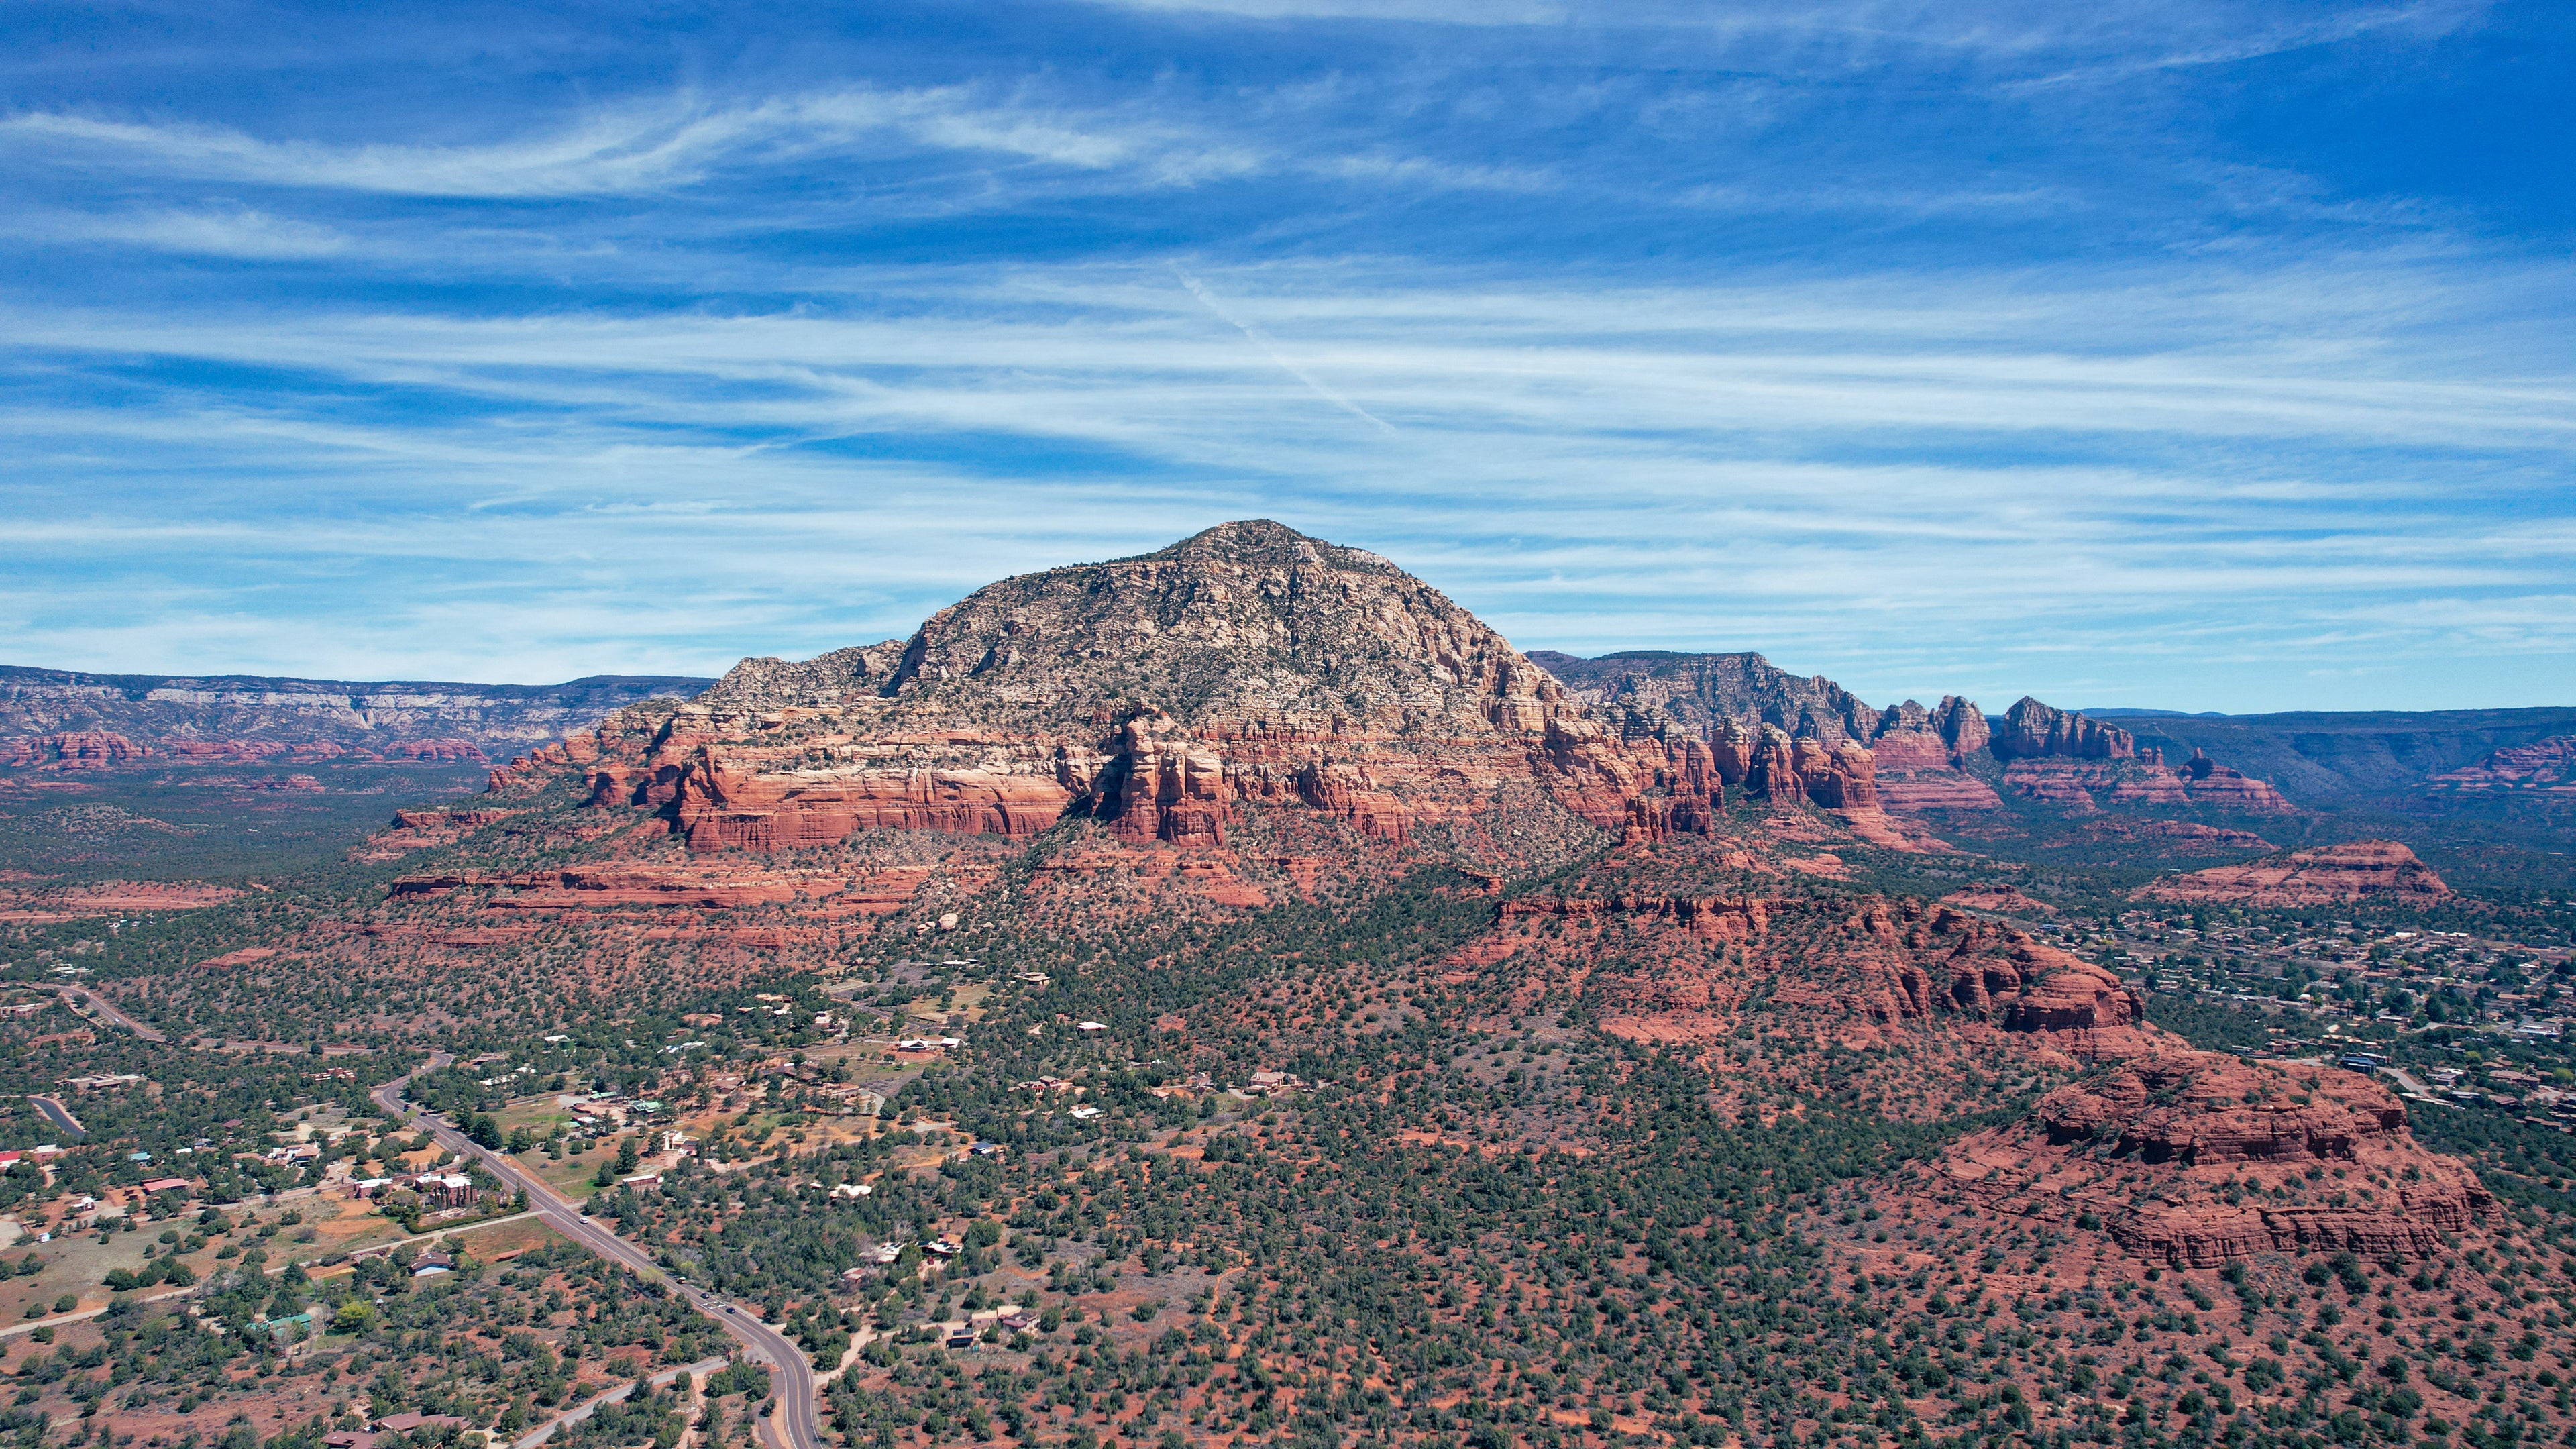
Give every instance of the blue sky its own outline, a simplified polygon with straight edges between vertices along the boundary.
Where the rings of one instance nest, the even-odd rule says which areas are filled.
[[[1555,3],[1551,0],[890,4],[860,7],[13,5],[0,12],[1,661],[90,669],[537,681],[605,671],[695,672],[906,633],[928,611],[1003,573],[1147,550],[1222,519],[1263,515],[1397,558],[1531,648],[1755,649],[1884,702],[1908,695],[2200,709],[2399,708],[2576,702],[2576,149],[2568,110],[2576,19],[2562,4]]]

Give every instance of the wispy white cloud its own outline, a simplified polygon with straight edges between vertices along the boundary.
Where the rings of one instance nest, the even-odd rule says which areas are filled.
[[[113,212],[24,211],[0,223],[0,233],[49,242],[119,243],[176,253],[258,260],[290,260],[332,257],[349,250],[350,238],[339,229],[235,204],[212,204],[189,207],[143,209]]]
[[[32,162],[119,168],[142,174],[263,186],[450,198],[523,199],[670,193],[746,168],[817,164],[833,157],[868,162],[906,154],[952,154],[1091,175],[1115,175],[1122,187],[1186,188],[1229,179],[1287,172],[1416,189],[1532,190],[1553,184],[1539,167],[1451,161],[1394,150],[1375,139],[1313,149],[1280,147],[1260,129],[1193,121],[1180,101],[1125,98],[1106,105],[1050,98],[1025,85],[953,85],[904,88],[851,86],[718,102],[683,93],[604,105],[561,124],[487,142],[439,144],[270,139],[227,127],[35,109],[0,118],[0,144]]]
[[[1365,22],[1462,28],[1546,28],[1577,32],[1663,32],[1698,36],[1730,53],[1815,66],[1879,65],[1908,52],[1933,52],[2041,67],[2018,84],[2057,87],[2155,71],[2223,64],[2335,43],[2388,30],[2433,36],[2472,23],[2491,7],[2487,0],[2421,0],[2365,6],[2285,6],[2258,0],[2112,0],[2080,7],[2029,0],[1745,0],[1716,7],[1692,0],[1094,0],[1106,7],[1274,24],[1294,21]]]
[[[448,661],[468,615],[523,594],[549,596],[547,640],[490,644],[523,678],[588,649],[603,667],[716,669],[741,651],[800,653],[901,631],[938,604],[1006,570],[1142,550],[1226,517],[1264,513],[1398,557],[1532,645],[1766,647],[1878,696],[1984,685],[2007,660],[2030,688],[2123,657],[2158,677],[2244,667],[2263,654],[2544,654],[2576,635],[2523,608],[2510,629],[2473,624],[2477,599],[2543,597],[2576,568],[2576,525],[2551,489],[2576,424],[2565,354],[2544,314],[2491,328],[2479,309],[2547,282],[2450,286],[2404,259],[2354,258],[2221,280],[2205,269],[2070,282],[2009,272],[1621,292],[1488,286],[1309,265],[1187,273],[1220,313],[1163,266],[880,271],[857,290],[909,299],[903,315],[819,307],[736,315],[326,313],[284,323],[211,311],[144,324],[88,312],[12,315],[11,335],[69,367],[142,355],[300,375],[317,398],[398,393],[405,416],[362,416],[188,384],[117,405],[118,450],[83,462],[105,423],[77,403],[0,415],[41,473],[147,480],[179,464],[238,482],[144,518],[50,503],[0,522],[0,539],[30,556],[267,558],[265,586],[329,590],[340,558],[451,581],[458,616],[392,589],[378,629]],[[658,610],[624,632],[589,622],[679,579],[718,598],[689,626]],[[338,511],[280,528],[285,499],[323,479]],[[1017,440],[972,463],[926,461],[960,436]],[[90,620],[76,638],[144,640],[165,623]],[[1319,428],[1317,399],[1364,415],[1390,428]]]
[[[1410,288],[1382,293],[1319,269],[1235,270],[1215,314],[1257,345],[1251,353],[1203,325],[1214,294],[1159,269],[1077,268],[1019,280],[934,270],[875,276],[869,286],[914,300],[906,316],[819,311],[638,316],[588,311],[486,318],[421,314],[320,314],[278,323],[216,316],[148,323],[79,312],[13,318],[22,346],[120,350],[295,368],[523,403],[611,409],[697,426],[936,431],[972,427],[1141,447],[1175,462],[1240,464],[1234,421],[1246,407],[1274,413],[1285,380],[1374,422],[1538,437],[1616,435],[1628,453],[1693,453],[1695,438],[1903,432],[1921,446],[1942,435],[2157,435],[2510,449],[2563,448],[2576,428],[2576,394],[2563,353],[2531,331],[2541,317],[2478,334],[2475,357],[2418,336],[2396,313],[2441,302],[2371,293],[2340,306],[2353,260],[2312,270],[2248,273],[2188,296],[2120,284],[2054,290],[2038,279],[1968,275],[1859,286],[1568,291]],[[1032,318],[1025,304],[1043,297],[1058,315]]]
[[[1224,518],[1265,514],[1397,557],[1533,646],[1761,647],[1881,698],[1928,689],[2197,706],[2277,702],[2303,678],[2431,680],[2464,701],[2576,688],[2576,628],[2555,603],[2576,571],[2576,327],[2563,238],[2514,236],[2447,181],[2420,196],[2327,154],[2212,140],[2238,60],[2374,85],[2479,16],[2471,0],[2338,7],[2299,0],[1852,0],[1598,5],[1585,0],[1180,0],[929,25],[898,4],[856,38],[720,21],[678,50],[573,26],[479,72],[474,104],[317,43],[288,103],[180,45],[127,78],[60,55],[0,113],[0,425],[11,463],[0,483],[0,653],[40,663],[538,678],[607,669],[720,668],[741,652],[803,653],[888,634],[1000,572],[1144,550]],[[421,11],[404,38],[485,47]]]
[[[1174,262],[1171,269],[1182,285],[1218,319],[1235,328],[1275,363],[1322,399],[1390,435],[1395,431],[1390,425],[1318,379],[1310,372],[1285,356],[1270,337],[1260,329],[1234,316],[1199,280]]]

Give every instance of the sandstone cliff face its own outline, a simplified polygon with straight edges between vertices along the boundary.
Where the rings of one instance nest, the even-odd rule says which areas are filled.
[[[2217,867],[2153,882],[2136,892],[2137,897],[2197,903],[2233,903],[2275,907],[2327,905],[2364,899],[2425,904],[2449,896],[2450,888],[2404,844],[2392,841],[2363,841],[2296,851],[2239,865]]]
[[[118,733],[102,731],[70,731],[0,742],[0,766],[62,771],[112,768],[144,760],[152,752]]]
[[[1830,813],[1862,840],[1896,849],[1939,847],[1887,811],[1994,811],[2002,802],[1970,763],[2022,747],[2045,752],[2016,763],[2015,788],[2089,812],[2097,802],[2191,805],[2194,778],[2136,756],[2126,735],[2025,699],[2000,735],[1967,699],[1875,711],[1828,680],[1795,678],[1751,655],[1546,657],[1581,686],[1573,690],[1448,599],[1381,558],[1258,521],[1225,525],[1149,555],[1004,579],[937,613],[913,636],[796,662],[751,658],[686,705],[625,710],[592,732],[492,772],[495,791],[523,790],[566,765],[587,769],[592,804],[669,811],[694,850],[806,848],[885,828],[1028,836],[1071,814],[1100,818],[1120,837],[1215,849],[1249,803],[1325,812],[1364,837],[1400,840],[1422,824],[1453,824],[1485,809],[1498,788],[1535,784],[1559,807],[1602,831],[1647,840],[1719,830],[1732,796]],[[2198,778],[2240,809],[2259,798],[2261,784],[2210,768]]]
[[[1980,812],[2001,809],[2002,802],[1992,787],[1966,769],[1970,759],[1988,752],[1991,736],[1989,724],[1975,703],[1956,696],[1946,696],[1930,711],[1911,699],[1884,711],[1872,749],[1881,799],[1888,809],[1907,814],[1930,812]]]
[[[2058,710],[2026,695],[2012,706],[1993,733],[1989,748],[1997,759],[2008,760],[2055,756],[2079,759],[2103,760],[2134,759],[2137,755],[2134,738],[2124,730],[2079,714]]]
[[[1945,765],[1955,767],[1990,747],[1992,736],[1990,725],[1975,703],[1957,696],[1946,696],[1930,710],[1909,699],[1882,712],[1874,748],[1884,768],[1931,768]]]
[[[493,772],[495,790],[513,791],[562,766],[586,767],[595,805],[670,809],[693,849],[777,849],[830,843],[873,827],[1030,835],[1071,813],[1099,817],[1120,837],[1217,849],[1242,804],[1325,811],[1368,838],[1400,839],[1419,824],[1467,818],[1510,782],[1537,783],[1561,807],[1604,830],[1653,836],[1713,829],[1730,786],[1788,807],[1818,806],[1897,841],[1879,809],[1869,753],[1857,745],[1734,726],[1712,745],[1651,705],[1591,708],[1466,611],[1378,556],[1312,539],[1270,522],[1227,524],[1150,555],[1005,579],[934,615],[911,640],[840,651],[812,661],[747,660],[702,696],[676,708],[627,711],[593,732]]]
[[[1883,842],[1902,837],[1887,815],[1945,815],[2002,810],[2002,797],[1971,768],[1972,761],[2003,761],[2007,790],[2082,816],[2110,807],[2198,808],[2286,816],[2294,807],[2269,785],[2195,754],[2182,768],[2167,768],[2162,750],[2141,750],[2129,731],[2025,697],[1994,723],[1971,701],[1948,695],[1930,709],[1910,699],[1877,712],[1828,678],[1791,676],[1756,655],[1676,655],[1648,650],[1585,660],[1542,649],[1530,657],[1625,727],[1625,737],[1705,740],[1722,779],[1769,799],[1798,799],[1801,790],[1823,805],[1847,795]],[[1839,768],[1837,784],[1815,784],[1789,760],[1803,739],[1824,751],[1862,744],[1869,768]],[[1772,790],[1772,775],[1802,779]],[[1677,817],[1690,821],[1692,807],[1676,802]]]
[[[2576,735],[2558,735],[2526,745],[2494,750],[2475,764],[2437,774],[2427,782],[2427,788],[2438,791],[2493,792],[2535,791],[2561,795],[2576,794]]]
[[[1619,718],[1646,724],[1628,733],[1704,739],[1725,779],[1776,799],[1796,799],[1798,790],[1767,788],[1780,754],[1767,736],[1814,741],[1821,747],[1864,746],[1870,760],[1866,810],[1941,816],[2001,810],[2003,800],[1971,764],[1988,759],[2005,763],[2007,789],[2083,816],[2110,807],[2186,808],[2203,806],[2248,813],[2291,813],[2294,807],[2268,785],[2198,755],[2183,767],[2169,768],[2159,749],[2141,749],[2126,730],[2025,696],[1999,721],[1990,721],[1973,701],[1950,695],[1929,709],[1911,699],[1877,712],[1830,680],[1792,676],[1752,654],[1622,653],[1588,660],[1542,650],[1533,656],[1582,698]],[[1808,794],[1822,802],[1843,786],[1828,786]],[[1857,784],[1857,771],[1839,772]]]
[[[1619,724],[1627,741],[1661,740],[1686,777],[1665,805],[1639,804],[1640,817],[1653,829],[1667,808],[1674,828],[1696,829],[1722,802],[1697,772],[1779,806],[1804,801],[1849,815],[1865,839],[1903,847],[1918,843],[1887,818],[1880,785],[1884,772],[1894,771],[1893,787],[1909,805],[1940,799],[1973,808],[1998,806],[1989,787],[1957,774],[1958,765],[1987,744],[1987,724],[1973,703],[1950,696],[1931,712],[1911,701],[1879,713],[1828,678],[1792,676],[1752,653],[1693,655],[1640,650],[1587,660],[1543,650],[1530,657]],[[1694,741],[1706,747],[1705,765],[1682,747]]]
[[[2046,1041],[2048,1051],[2084,1058],[2130,1049],[2143,1015],[2143,1001],[2106,969],[1964,911],[1913,901],[1811,894],[1761,879],[1756,858],[1744,855],[1730,864],[1756,874],[1741,892],[1668,892],[1616,877],[1616,860],[1575,892],[1521,897],[1505,904],[1503,932],[1470,964],[1477,973],[1509,968],[1528,992],[1567,991],[1601,1012],[1605,1029],[1634,1039],[1708,1043],[1728,1038],[1753,1004],[1833,1025],[1848,1038],[1936,1023],[1974,1023]],[[1622,967],[1598,945],[1604,933],[1655,943],[1647,958]],[[1533,931],[1519,922],[1552,923],[1556,929]]]
[[[2180,768],[2167,768],[2152,750],[2133,757],[2086,758],[2055,755],[2013,759],[2005,771],[2006,787],[2025,797],[2045,801],[2079,815],[2094,813],[2106,805],[2168,807],[2205,806],[2247,814],[2291,814],[2297,809],[2269,785],[2196,755]]]
[[[2493,1205],[2473,1174],[2455,1161],[2423,1150],[2406,1132],[2402,1105],[2372,1079],[2335,1069],[2238,1059],[2191,1050],[2165,1037],[2152,1050],[2115,1060],[2047,1096],[2025,1125],[1973,1137],[1953,1152],[1946,1166],[1951,1183],[2009,1211],[2071,1219],[2089,1211],[2130,1252],[2179,1266],[2207,1266],[2273,1252],[2335,1251],[2415,1257],[2443,1251],[2442,1235],[2465,1231]]]

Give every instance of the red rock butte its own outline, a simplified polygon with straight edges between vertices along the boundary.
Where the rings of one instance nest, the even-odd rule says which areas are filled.
[[[2138,897],[2192,903],[2242,904],[2272,907],[2326,905],[2367,899],[2396,902],[2426,903],[2450,896],[2450,888],[2403,843],[2372,840],[2295,851],[2239,865],[2217,867],[2152,882],[2135,893]]]

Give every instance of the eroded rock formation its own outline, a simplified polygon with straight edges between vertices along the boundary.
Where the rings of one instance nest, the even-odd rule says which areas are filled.
[[[2217,867],[2155,881],[2135,892],[2139,897],[2194,903],[2224,903],[2279,907],[2323,905],[2367,899],[2421,904],[2450,896],[2449,886],[2400,842],[2373,840],[2300,850],[2237,865]]]
[[[1989,747],[1996,758],[2006,760],[2054,757],[2094,760],[2118,760],[2138,757],[2134,737],[2124,730],[2078,713],[2064,712],[2026,695],[2011,707],[1994,730]]]
[[[67,731],[0,742],[0,766],[65,771],[104,769],[141,761],[152,752],[120,734],[106,731]]]
[[[2206,1266],[2274,1252],[2336,1251],[2414,1257],[2443,1251],[2442,1235],[2465,1231],[2492,1203],[2465,1166],[2426,1151],[2405,1132],[2405,1110],[2393,1095],[2366,1076],[2313,1065],[2249,1061],[2186,1048],[2166,1037],[2156,1049],[2113,1061],[2046,1096],[2028,1122],[1968,1139],[1949,1155],[1950,1184],[2014,1213],[2099,1225],[2133,1253],[2180,1266]]]
[[[694,850],[822,845],[872,827],[1031,835],[1071,813],[1098,817],[1121,837],[1220,848],[1239,807],[1255,803],[1327,812],[1364,836],[1399,840],[1419,823],[1463,820],[1510,782],[1536,783],[1562,808],[1607,831],[1648,835],[1712,829],[1731,787],[1788,807],[1834,811],[1867,834],[1901,843],[1879,808],[1870,753],[1857,742],[1729,726],[1712,742],[1646,703],[1590,707],[1471,615],[1379,556],[1314,540],[1271,522],[1228,524],[1150,555],[1005,579],[934,615],[911,640],[839,651],[811,661],[748,660],[685,706],[626,710],[592,732],[493,771],[495,791],[524,790],[568,766],[586,768],[594,805],[668,809]]]
[[[2477,792],[2538,791],[2554,794],[2576,794],[2576,736],[2558,735],[2526,745],[2495,750],[2473,765],[2435,775],[2427,784],[2427,789]]]

